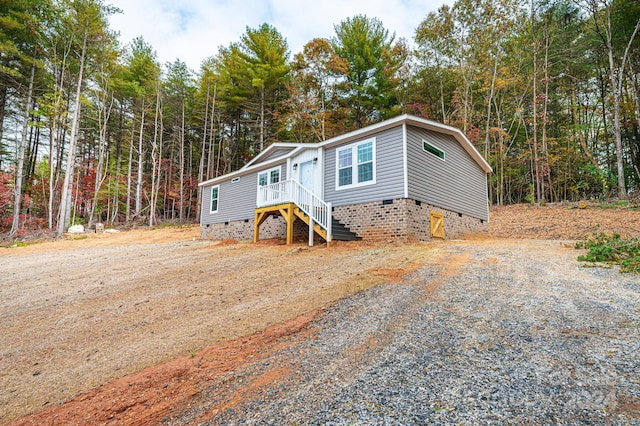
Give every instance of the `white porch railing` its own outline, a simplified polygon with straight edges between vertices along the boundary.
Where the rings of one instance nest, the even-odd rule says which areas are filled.
[[[332,232],[331,207],[331,203],[326,203],[311,191],[302,185],[294,179],[290,179],[276,183],[259,187],[258,194],[257,207],[263,207],[292,202],[296,204],[310,219],[310,228],[314,223],[325,229],[327,236],[327,241],[331,241]]]
[[[257,206],[258,208],[292,202],[291,191],[291,180],[287,180],[268,185],[258,187],[258,195]]]

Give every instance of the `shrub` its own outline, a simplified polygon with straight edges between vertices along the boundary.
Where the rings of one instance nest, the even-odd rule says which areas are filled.
[[[624,239],[617,233],[609,234],[602,232],[598,232],[589,236],[585,236],[583,240],[576,242],[576,249],[588,249],[587,254],[578,256],[579,261],[604,263],[610,265],[620,265],[620,271],[631,273],[640,274],[640,238],[632,238]]]

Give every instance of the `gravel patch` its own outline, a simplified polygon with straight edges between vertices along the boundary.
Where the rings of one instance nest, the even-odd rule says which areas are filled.
[[[404,278],[403,283],[378,286],[334,304],[311,324],[311,336],[301,339],[291,336],[292,343],[284,349],[229,373],[221,379],[203,384],[200,395],[188,409],[163,419],[163,424],[340,425],[359,424],[640,424],[640,277],[621,274],[615,269],[586,268],[576,260],[577,252],[552,241],[491,241],[450,242],[442,246],[440,262],[426,260],[423,268]]]

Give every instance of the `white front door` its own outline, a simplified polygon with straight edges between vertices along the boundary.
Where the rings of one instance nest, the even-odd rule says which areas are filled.
[[[311,191],[314,191],[313,180],[313,161],[308,161],[300,164],[299,177],[300,184]]]

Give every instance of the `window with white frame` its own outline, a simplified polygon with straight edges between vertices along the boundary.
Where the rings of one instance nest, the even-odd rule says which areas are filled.
[[[336,149],[336,190],[362,185],[375,183],[375,138]]]
[[[432,144],[428,142],[423,139],[422,142],[424,151],[436,156],[442,160],[444,161],[445,159],[445,151]]]
[[[261,172],[258,175],[258,186],[264,186],[280,182],[280,171],[281,169],[279,165],[278,167]]]
[[[211,196],[210,213],[215,213],[218,211],[219,199],[219,186],[215,186],[211,187]]]

